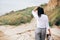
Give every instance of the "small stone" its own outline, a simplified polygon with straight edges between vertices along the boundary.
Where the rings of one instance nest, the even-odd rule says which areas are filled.
[[[4,36],[4,34],[1,30],[0,33],[0,37]]]

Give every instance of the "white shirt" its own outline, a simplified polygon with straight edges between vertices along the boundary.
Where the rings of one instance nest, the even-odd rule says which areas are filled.
[[[45,28],[49,29],[49,25],[48,16],[44,14],[41,15],[41,17],[38,17],[37,10],[36,12],[32,11],[32,13],[34,17],[37,21],[37,28]]]

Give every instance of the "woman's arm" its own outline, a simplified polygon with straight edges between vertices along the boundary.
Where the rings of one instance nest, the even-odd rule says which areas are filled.
[[[48,15],[46,19],[46,24],[47,30],[49,33],[49,35],[51,35],[51,31],[49,25]]]
[[[51,36],[51,32],[50,29],[48,29],[49,33],[50,37]]]
[[[33,10],[32,9],[32,13],[35,19],[39,18],[38,17],[37,13]]]
[[[36,11],[38,7],[35,7],[32,11],[32,13],[36,20],[38,17],[37,12]]]

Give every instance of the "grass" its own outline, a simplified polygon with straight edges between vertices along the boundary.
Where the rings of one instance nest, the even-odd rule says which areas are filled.
[[[30,7],[22,10],[20,10],[13,12],[15,11],[12,11],[2,16],[0,16],[0,25],[21,25],[19,24],[30,22],[33,17],[31,13],[31,12],[34,7]]]

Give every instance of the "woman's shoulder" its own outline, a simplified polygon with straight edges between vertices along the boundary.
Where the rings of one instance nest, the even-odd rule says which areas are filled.
[[[45,14],[43,14],[44,19],[45,18],[47,18],[49,17]]]

